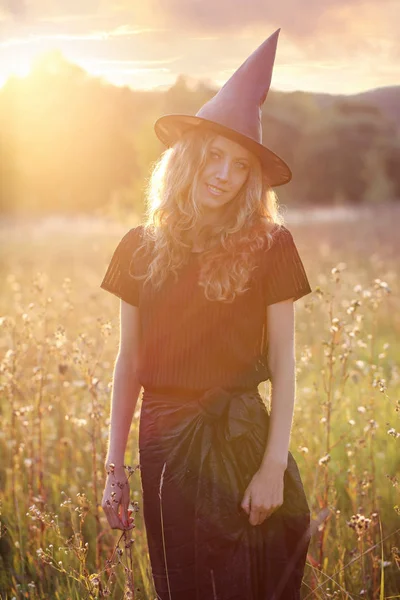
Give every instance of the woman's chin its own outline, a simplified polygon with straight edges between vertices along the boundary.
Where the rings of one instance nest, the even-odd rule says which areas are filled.
[[[217,210],[225,207],[229,202],[229,201],[222,202],[221,199],[215,198],[216,199],[210,198],[205,198],[202,203],[203,209],[206,210]]]

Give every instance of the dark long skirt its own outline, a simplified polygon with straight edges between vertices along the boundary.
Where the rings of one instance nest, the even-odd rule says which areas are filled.
[[[145,390],[143,394],[139,432],[140,463],[143,494],[143,509],[152,571],[157,597],[162,600],[299,600],[309,538],[310,513],[297,465],[290,451],[284,477],[284,503],[260,525],[254,526],[249,523],[249,517],[240,506],[246,488],[261,462],[268,438],[269,414],[257,390],[243,391],[214,388],[204,393],[175,393]]]

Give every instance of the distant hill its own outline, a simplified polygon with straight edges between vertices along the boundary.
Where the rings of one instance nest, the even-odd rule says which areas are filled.
[[[333,103],[342,100],[349,102],[360,102],[374,106],[378,108],[396,123],[400,130],[400,85],[398,86],[390,86],[377,88],[360,93],[351,95],[336,95],[321,93],[312,93],[313,97],[321,108],[328,107]]]
[[[364,100],[370,104],[374,104],[387,114],[393,117],[396,122],[400,125],[400,85],[398,86],[391,86],[378,88],[361,93],[353,96],[355,100]]]
[[[356,94],[340,94],[318,93],[304,90],[292,91],[284,91],[272,88],[270,96],[265,109],[267,113],[271,108],[274,101],[278,103],[287,98],[291,97],[294,102],[302,98],[311,98],[320,109],[328,108],[333,104],[339,102],[347,103],[364,104],[376,108],[394,122],[397,130],[400,134],[400,85],[396,86],[379,87]],[[180,80],[182,85],[188,88],[186,75],[180,75],[177,79],[177,83],[170,86],[159,86],[152,89],[156,93],[163,94],[174,88]],[[218,88],[211,85],[209,81],[198,80],[199,88],[202,87],[207,90],[210,97],[218,92]]]

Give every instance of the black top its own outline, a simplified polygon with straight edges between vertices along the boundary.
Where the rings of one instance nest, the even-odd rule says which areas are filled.
[[[200,390],[216,387],[239,387],[252,388],[269,378],[266,360],[264,330],[266,319],[266,306],[292,297],[296,300],[312,291],[291,233],[286,227],[281,226],[275,235],[272,247],[268,251],[267,243],[257,255],[257,268],[252,274],[249,289],[230,303],[206,300],[204,289],[197,284],[201,254],[192,253],[187,264],[180,270],[178,282],[171,274],[158,292],[153,286],[131,278],[129,272],[144,273],[149,259],[142,255],[132,263],[131,256],[144,230],[141,225],[128,231],[117,245],[100,287],[140,309],[141,338],[138,375],[142,387],[163,388],[175,387]]]

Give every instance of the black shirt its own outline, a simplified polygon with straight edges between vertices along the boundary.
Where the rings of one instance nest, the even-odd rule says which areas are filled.
[[[252,274],[248,290],[229,303],[208,300],[204,294],[204,289],[197,284],[201,258],[201,254],[192,253],[187,264],[180,270],[178,282],[171,274],[158,291],[153,286],[131,278],[130,273],[143,273],[149,258],[141,257],[133,263],[131,258],[143,232],[142,224],[127,232],[116,247],[100,287],[139,308],[141,333],[140,352],[138,374],[142,387],[200,389],[220,386],[232,388],[241,387],[252,388],[269,378],[265,349],[266,306],[292,297],[296,300],[312,291],[291,233],[285,226],[280,226],[274,237],[273,246],[268,250],[267,239],[263,249],[257,253],[257,267]]]

